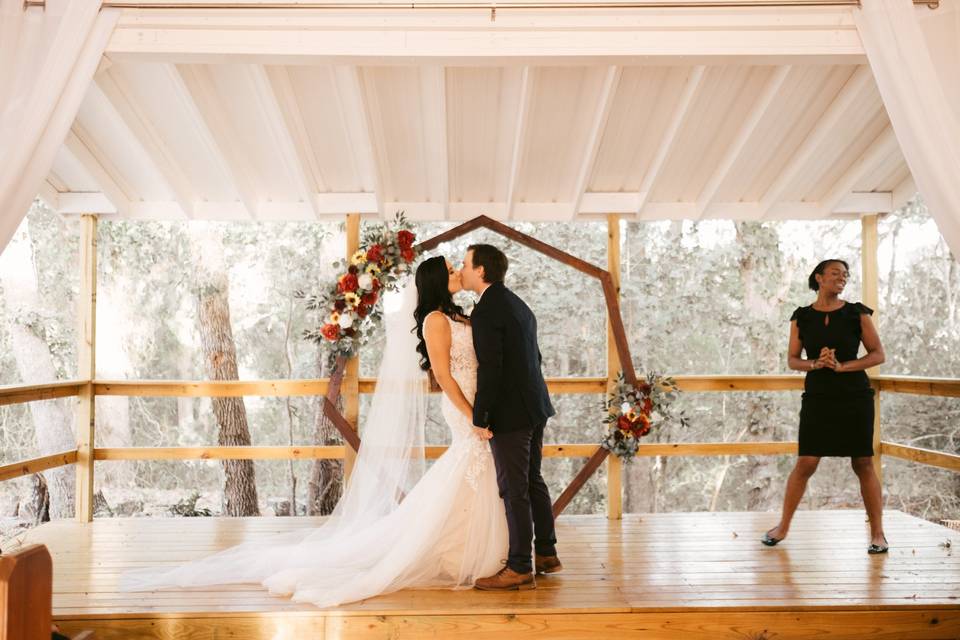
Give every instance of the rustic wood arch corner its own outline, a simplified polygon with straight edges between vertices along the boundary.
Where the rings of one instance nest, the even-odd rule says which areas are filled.
[[[638,384],[620,312],[617,288],[610,272],[486,216],[481,215],[434,237],[416,244],[417,251],[428,251],[434,249],[442,243],[460,237],[480,228],[485,228],[541,253],[596,279],[600,282],[606,304],[616,350],[625,380],[631,384]],[[359,449],[360,441],[358,433],[338,409],[336,404],[343,378],[346,360],[340,357],[336,362],[324,402],[324,412],[355,452]],[[554,503],[553,512],[555,517],[561,513],[610,453],[599,445],[583,467]]]

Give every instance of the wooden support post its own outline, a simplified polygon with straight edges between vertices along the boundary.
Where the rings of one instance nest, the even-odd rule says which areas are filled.
[[[862,279],[862,302],[876,311],[873,320],[877,322],[879,298],[878,271],[878,215],[864,215],[861,219],[861,257]],[[881,421],[880,416],[880,389],[875,387],[874,406],[875,414],[873,436],[874,457],[873,462],[877,477],[882,481]],[[872,379],[878,372],[878,367],[873,367],[866,372]]]
[[[93,381],[96,375],[96,302],[97,262],[97,215],[86,214],[81,216],[80,231],[80,291],[78,299],[77,355],[78,359],[77,377],[81,380],[76,407],[76,433],[77,447],[75,516],[80,522],[92,522],[93,516],[95,424],[95,401]]]
[[[356,431],[359,427],[359,354],[347,361],[342,382],[341,393],[343,404],[343,415]],[[346,254],[348,261],[359,248],[360,240],[360,216],[357,212],[346,215]],[[349,478],[356,458],[356,454],[349,445],[346,449],[344,464],[344,479]]]
[[[622,518],[622,463],[618,456],[610,454],[607,458],[607,518],[613,520],[618,520]],[[619,216],[612,214],[607,215],[608,239],[607,250],[608,262],[607,269],[610,274],[619,300],[620,286],[620,223]],[[608,309],[607,338],[607,388],[608,394],[616,382],[617,375],[620,369],[620,364]]]

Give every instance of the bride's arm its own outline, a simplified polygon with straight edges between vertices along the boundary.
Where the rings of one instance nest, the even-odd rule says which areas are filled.
[[[458,410],[470,419],[472,424],[473,408],[452,376],[450,370],[451,328],[446,317],[439,313],[430,314],[425,320],[423,332],[432,371],[435,378],[443,392],[450,400]]]

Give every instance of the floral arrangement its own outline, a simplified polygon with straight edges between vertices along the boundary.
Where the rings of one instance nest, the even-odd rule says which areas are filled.
[[[616,384],[604,405],[605,417],[604,421],[608,426],[608,431],[600,445],[628,462],[636,455],[639,445],[640,439],[650,433],[653,428],[658,428],[675,418],[682,426],[687,426],[687,419],[682,411],[674,417],[671,406],[679,396],[680,391],[673,379],[653,373],[648,373],[646,380],[635,385],[628,383],[621,372],[618,376]]]
[[[369,338],[370,332],[382,315],[381,297],[384,292],[396,290],[401,279],[411,272],[411,266],[417,255],[414,245],[416,237],[402,211],[398,212],[394,220],[366,231],[360,243],[360,247],[349,259],[334,262],[334,268],[341,269],[341,273],[325,292],[314,295],[299,294],[304,298],[308,309],[323,312],[324,321],[320,327],[305,332],[304,338],[324,343],[330,346],[329,358],[332,363],[339,357],[353,357]]]

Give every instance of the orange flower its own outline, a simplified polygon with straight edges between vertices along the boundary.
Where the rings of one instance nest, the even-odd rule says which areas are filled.
[[[329,324],[325,324],[321,330],[321,335],[329,341],[334,342],[339,338],[340,330],[337,325]]]
[[[356,275],[352,273],[348,273],[341,277],[338,283],[338,291],[343,292],[353,292],[357,290],[358,286],[358,279]]]

